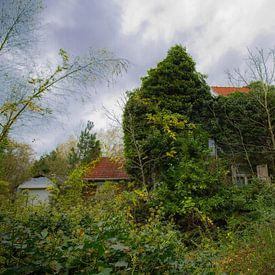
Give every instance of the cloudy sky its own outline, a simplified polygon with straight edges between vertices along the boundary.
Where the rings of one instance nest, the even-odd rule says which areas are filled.
[[[44,32],[43,49],[43,60],[54,60],[60,47],[75,55],[82,55],[90,48],[106,48],[113,52],[119,57],[128,59],[130,63],[128,71],[118,78],[115,84],[110,86],[100,83],[93,90],[95,96],[84,102],[79,101],[67,102],[65,110],[62,114],[57,114],[55,119],[44,128],[26,135],[26,142],[32,140],[33,147],[40,154],[52,149],[59,143],[63,142],[71,135],[76,135],[82,125],[88,120],[92,120],[95,124],[95,130],[108,127],[109,123],[105,117],[102,106],[119,111],[116,102],[126,91],[139,86],[141,77],[145,75],[147,70],[155,65],[165,57],[167,50],[173,45],[178,43],[184,45],[197,63],[197,69],[208,76],[208,85],[229,85],[225,72],[236,67],[241,67],[248,48],[253,49],[257,47],[267,49],[275,46],[275,22],[274,17],[275,1],[269,0],[153,0],[46,0],[43,15]]]

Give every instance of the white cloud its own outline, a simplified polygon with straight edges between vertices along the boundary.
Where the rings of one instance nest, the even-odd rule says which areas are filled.
[[[265,41],[272,42],[275,25],[273,17],[275,6],[275,1],[269,0],[166,0],[105,0],[99,1],[81,0],[69,0],[65,1],[45,0],[49,7],[45,9],[45,42],[42,48],[42,53],[38,58],[38,64],[45,64],[49,60],[56,65],[58,48],[63,47],[74,53],[81,55],[83,48],[89,47],[88,43],[97,41],[98,45],[104,44],[104,47],[118,49],[118,56],[124,56],[127,52],[129,60],[135,64],[117,83],[114,87],[109,88],[97,86],[98,94],[92,97],[90,102],[85,102],[85,106],[76,103],[74,99],[70,99],[66,106],[67,116],[60,114],[57,122],[44,131],[39,131],[28,135],[30,142],[35,138],[34,147],[39,153],[53,148],[57,143],[65,141],[71,134],[76,134],[82,124],[89,119],[95,123],[95,130],[107,127],[109,123],[101,107],[103,105],[119,114],[121,113],[115,102],[123,92],[139,85],[139,78],[146,73],[146,69],[155,66],[165,55],[166,49],[177,42],[185,45],[196,61],[201,72],[210,74],[214,84],[222,85],[216,79],[223,79],[222,72],[228,64],[232,65],[245,55],[247,47],[255,46],[255,41]],[[106,23],[106,27],[100,27]],[[115,27],[109,28],[110,24]],[[117,6],[113,5],[114,1]]]
[[[177,42],[185,44],[198,59],[200,68],[205,70],[222,56],[227,49],[237,49],[242,52],[252,43],[256,36],[265,31],[275,29],[275,22],[273,16],[275,6],[275,2],[270,0],[233,0],[229,1],[201,0],[132,0],[116,0],[117,4],[121,7],[123,16],[122,27],[124,34],[133,34],[142,30],[142,39],[148,43],[156,40],[171,43]]]

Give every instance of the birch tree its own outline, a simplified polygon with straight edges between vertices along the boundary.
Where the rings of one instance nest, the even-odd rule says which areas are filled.
[[[78,96],[88,97],[90,93],[87,88],[85,93],[78,92],[82,89],[90,86],[99,80],[108,81],[114,80],[114,77],[126,69],[127,61],[116,57],[111,53],[105,50],[89,50],[87,54],[81,57],[70,57],[68,53],[62,49],[59,51],[60,61],[57,66],[52,66],[46,70],[30,70],[29,58],[24,59],[25,64],[21,62],[20,55],[27,55],[26,50],[31,49],[35,42],[37,26],[39,26],[42,6],[41,1],[33,0],[4,0],[0,2],[0,13],[1,17],[0,32],[0,77],[1,81],[0,94],[0,144],[7,137],[9,133],[20,120],[24,120],[27,115],[45,115],[52,112],[51,107],[45,104],[45,99],[50,96],[53,102],[58,97],[65,98],[65,91]]]

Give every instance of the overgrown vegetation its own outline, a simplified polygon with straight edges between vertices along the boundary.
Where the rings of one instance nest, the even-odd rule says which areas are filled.
[[[211,103],[213,104],[210,108],[213,116],[212,125],[209,125],[213,136],[220,147],[223,151],[222,154],[232,163],[245,163],[252,174],[256,172],[256,166],[260,163],[266,163],[273,174],[274,168],[274,148],[273,140],[274,122],[275,114],[274,110],[275,98],[275,90],[273,85],[268,85],[260,81],[249,84],[250,93],[235,93],[226,97],[219,97]],[[271,129],[269,125],[269,120],[271,123]],[[267,92],[262,91],[266,88]],[[269,116],[265,113],[268,112]]]
[[[97,56],[91,51],[86,58],[77,58],[72,61],[64,50],[60,50],[61,64],[48,75],[40,76],[30,73],[19,81],[11,80],[11,71],[5,72],[9,66],[1,67],[0,76],[7,93],[2,93],[0,100],[0,274],[221,274],[273,274],[275,270],[275,200],[274,177],[264,181],[255,178],[256,166],[262,162],[267,164],[270,172],[274,174],[274,132],[275,118],[274,73],[269,77],[263,73],[275,72],[274,51],[265,58],[263,51],[259,51],[259,58],[250,52],[250,60],[257,68],[250,67],[253,77],[249,83],[250,93],[213,98],[203,75],[197,71],[193,59],[181,45],[176,45],[169,50],[166,58],[142,78],[141,87],[129,92],[123,115],[124,149],[127,171],[132,178],[132,182],[124,183],[105,182],[102,186],[82,181],[87,167],[94,165],[101,153],[120,158],[122,153],[122,143],[115,144],[116,128],[106,139],[111,144],[105,144],[102,152],[91,122],[87,123],[78,140],[70,140],[34,162],[30,146],[11,140],[11,131],[24,116],[31,113],[47,114],[49,110],[43,103],[44,96],[65,79],[80,81],[84,85],[98,78],[108,78],[124,69],[127,62],[115,58],[104,50]],[[5,23],[0,26],[0,56],[6,63],[5,55],[8,51],[11,55],[30,44],[38,13],[41,9],[41,2],[15,0],[16,9],[8,9],[9,3],[1,4]],[[28,177],[45,175],[55,180],[58,186],[48,190],[51,194],[51,202],[32,205],[28,194],[15,194],[16,187]],[[244,165],[251,173],[249,184],[241,186],[232,185],[229,166],[237,163]],[[209,137],[214,139],[219,146],[218,155],[211,155],[208,146]],[[273,61],[271,70],[267,70],[267,61],[271,56]],[[82,192],[92,187],[95,192]],[[14,63],[11,68],[19,68]]]
[[[80,132],[78,140],[71,138],[63,144],[59,144],[54,150],[47,154],[42,155],[39,160],[36,160],[32,165],[31,171],[31,175],[36,177],[42,175],[57,180],[64,180],[72,170],[82,165],[86,165],[97,159],[101,154],[101,146],[100,141],[96,138],[96,134],[93,130],[93,123],[90,121],[88,121],[84,129]]]
[[[158,64],[156,68],[150,69],[147,76],[142,78],[142,84],[140,88],[133,91],[128,94],[128,100],[125,107],[123,120],[124,133],[125,155],[127,161],[126,166],[128,171],[136,180],[146,184],[149,190],[153,188],[158,181],[162,179],[171,165],[177,166],[183,155],[184,145],[195,127],[195,123],[202,125],[207,116],[207,101],[211,99],[209,86],[206,83],[203,75],[196,71],[195,64],[191,57],[182,46],[176,45],[169,50],[166,58]]]
[[[275,224],[274,197],[274,188],[256,182],[250,186],[245,187],[240,190],[233,187],[226,189],[220,198],[211,198],[217,202],[211,207],[216,207],[217,214],[211,224],[209,220],[194,229],[179,230],[172,220],[163,219],[164,215],[164,203],[149,209],[145,219],[137,221],[138,214],[136,210],[140,207],[146,195],[142,190],[126,191],[121,192],[115,184],[107,183],[100,189],[96,195],[88,200],[80,197],[77,188],[58,195],[53,189],[55,203],[47,206],[32,206],[26,203],[26,197],[20,196],[15,203],[8,200],[1,200],[0,211],[0,235],[1,241],[0,252],[1,274],[34,274],[54,273],[65,274],[69,273],[78,274],[109,274],[113,273],[120,274],[142,273],[160,274],[167,273],[172,274],[214,272],[235,272],[252,273],[256,271],[262,274],[270,274],[274,269],[274,228]],[[221,217],[227,221],[228,226],[224,229],[215,222]]]
[[[150,109],[150,100],[144,105],[143,95],[139,90],[131,94],[125,109],[124,124],[126,144],[125,151],[128,162],[134,180],[126,184],[106,183],[98,188],[95,194],[88,196],[82,192],[86,184],[82,179],[88,164],[84,157],[73,169],[65,169],[69,164],[70,146],[76,142],[60,146],[47,157],[38,161],[41,167],[45,164],[49,173],[64,169],[67,179],[61,188],[52,188],[51,204],[31,205],[26,195],[10,196],[6,181],[1,181],[0,226],[0,272],[4,274],[139,274],[200,274],[217,273],[270,274],[275,271],[274,261],[275,193],[274,184],[253,178],[248,185],[240,186],[232,185],[229,175],[229,156],[226,145],[219,158],[210,155],[207,142],[212,133],[218,133],[217,140],[223,135],[218,130],[216,120],[204,123],[185,114],[179,114],[172,109]],[[244,110],[250,110],[251,102],[243,101],[248,95],[237,94],[225,99],[221,98],[210,100],[205,96],[205,110],[221,101],[230,106],[233,115],[241,106],[245,106]],[[87,129],[83,134],[79,142],[91,141],[92,146],[82,146],[92,158],[98,155],[96,136]],[[224,113],[220,112],[219,123],[225,126],[224,135],[233,139],[236,146],[239,136],[229,132],[235,130],[223,122]],[[190,59],[183,48],[176,46],[175,51],[182,51],[185,58]],[[148,113],[140,112],[140,100]],[[238,125],[247,129],[249,120]],[[8,151],[3,145],[2,158]],[[247,139],[241,139],[245,145],[249,146]],[[59,158],[67,161],[65,165],[59,162]],[[255,137],[255,144],[262,139]],[[238,104],[230,104],[236,100]]]

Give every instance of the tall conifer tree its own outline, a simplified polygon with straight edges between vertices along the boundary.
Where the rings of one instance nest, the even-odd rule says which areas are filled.
[[[196,71],[195,64],[192,58],[181,45],[176,45],[169,50],[166,58],[158,64],[156,68],[149,70],[147,76],[143,77],[141,87],[130,93],[124,112],[124,133],[125,151],[128,172],[140,180],[140,170],[143,168],[146,183],[152,187],[156,181],[160,180],[163,173],[172,165],[176,165],[180,161],[183,151],[182,140],[193,127],[195,123],[203,126],[208,116],[208,103],[211,99],[210,90],[209,86],[205,83],[205,77],[200,73]]]

